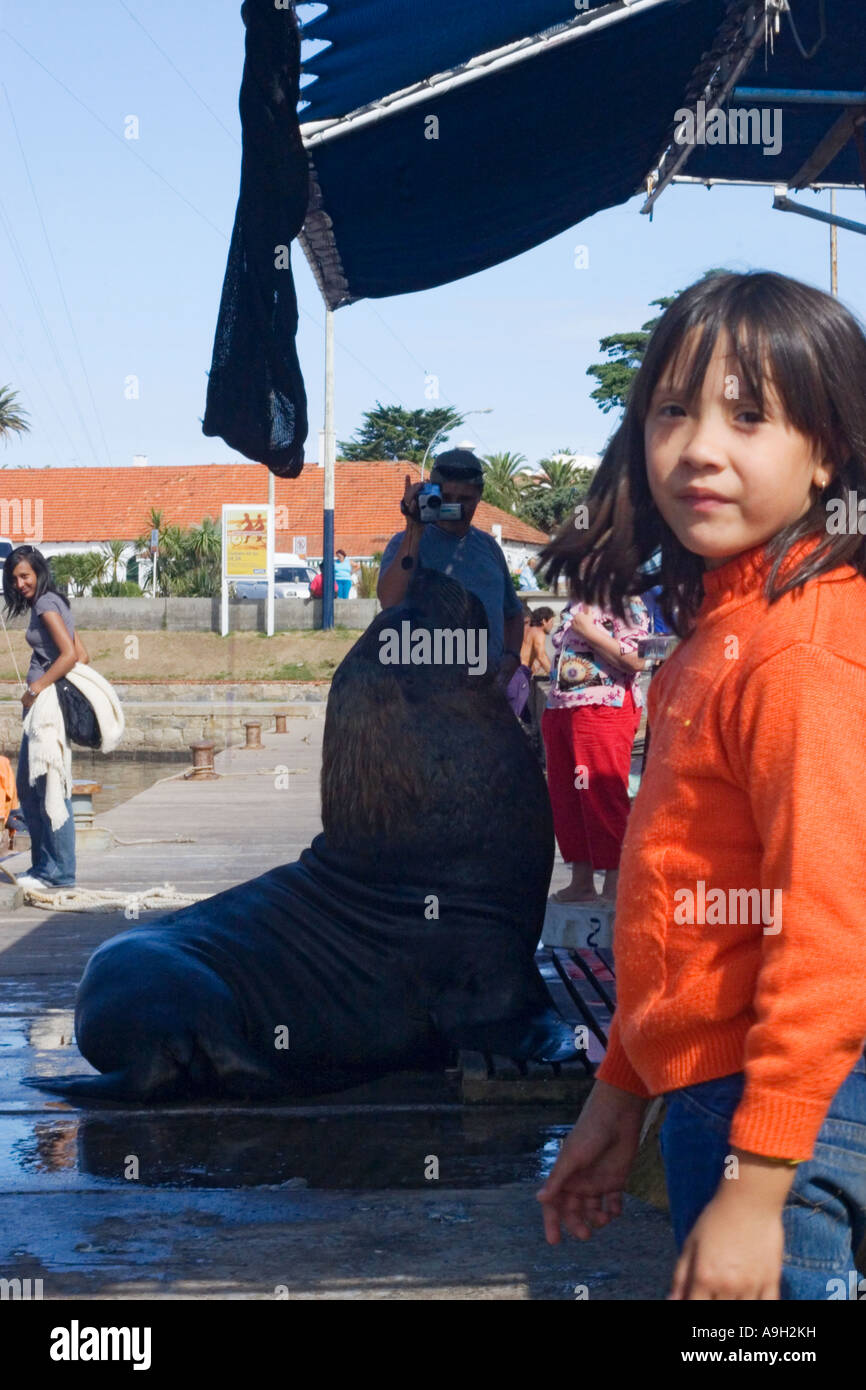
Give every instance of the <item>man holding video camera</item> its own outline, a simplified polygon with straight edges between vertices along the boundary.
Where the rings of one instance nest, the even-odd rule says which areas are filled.
[[[494,537],[471,525],[483,488],[483,466],[469,449],[453,449],[435,457],[429,483],[411,483],[407,475],[401,509],[406,519],[405,532],[395,534],[388,543],[381,562],[377,591],[383,609],[401,602],[419,565],[439,571],[453,578],[478,597],[485,607],[489,626],[488,657],[491,665],[498,667],[498,677],[506,685],[519,665],[523,628],[523,614],[503,554]]]

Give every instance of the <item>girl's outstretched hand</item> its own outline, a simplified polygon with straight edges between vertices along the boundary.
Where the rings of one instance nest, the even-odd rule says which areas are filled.
[[[559,1243],[561,1226],[578,1239],[588,1240],[594,1228],[601,1228],[621,1212],[623,1190],[638,1148],[641,1128],[647,1100],[597,1081],[576,1124],[564,1142],[551,1175],[537,1195],[542,1204],[545,1235],[549,1244]]]
[[[735,1211],[717,1196],[705,1208],[686,1240],[675,1270],[669,1299],[674,1300],[779,1300],[780,1282],[784,1244],[782,1217],[778,1211]]]

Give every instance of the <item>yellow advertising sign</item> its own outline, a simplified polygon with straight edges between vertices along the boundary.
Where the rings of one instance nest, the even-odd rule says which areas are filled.
[[[267,506],[237,506],[223,507],[225,575],[229,578],[266,578],[268,570]]]

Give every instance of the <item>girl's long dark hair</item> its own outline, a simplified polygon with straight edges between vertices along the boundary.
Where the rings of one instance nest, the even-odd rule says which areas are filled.
[[[632,383],[623,420],[606,448],[587,497],[588,526],[578,530],[570,518],[541,554],[549,579],[566,574],[573,594],[624,616],[624,598],[660,582],[662,613],[677,635],[687,636],[703,596],[704,560],[681,544],[658,510],[648,486],[643,430],[652,396],[663,373],[682,365],[689,399],[697,399],[719,335],[727,334],[749,392],[763,410],[766,386],[770,381],[790,425],[812,441],[835,470],[831,483],[815,496],[808,512],[778,532],[766,545],[772,561],[764,591],[769,603],[818,574],[848,564],[866,575],[866,535],[827,533],[827,503],[834,498],[847,502],[846,491],[866,496],[866,334],[854,315],[833,297],[781,274],[763,272],[712,274],[684,291],[667,309],[652,334],[641,366]],[[792,545],[813,534],[823,539],[779,579],[779,572]],[[660,550],[660,563],[648,573],[648,561]]]
[[[5,560],[3,568],[3,592],[6,616],[17,616],[29,607],[46,592],[55,592],[68,603],[68,598],[55,581],[48,561],[38,549],[28,545],[22,545],[13,550]],[[27,600],[16,590],[13,577],[15,569],[23,560],[30,564],[36,576],[36,591],[32,600]]]

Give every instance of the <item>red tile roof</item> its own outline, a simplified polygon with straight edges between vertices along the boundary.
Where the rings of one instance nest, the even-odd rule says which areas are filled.
[[[180,469],[155,466],[112,468],[36,469],[5,472],[0,483],[0,533],[12,540],[78,543],[134,539],[150,530],[150,508],[162,511],[166,523],[187,527],[199,524],[207,514],[219,520],[223,503],[264,503],[268,495],[268,474],[265,466],[250,464],[191,465]],[[420,476],[417,465],[400,462],[337,462],[335,472],[335,542],[351,555],[368,555],[383,549],[391,535],[403,528],[399,505],[406,473],[416,482]],[[276,549],[290,551],[293,537],[306,536],[308,553],[313,556],[322,554],[323,469],[308,463],[299,479],[275,479]],[[502,540],[537,545],[547,542],[546,534],[482,500],[476,511],[474,524],[488,533],[494,523],[502,524]],[[39,502],[42,509],[40,538],[33,536],[39,522]]]

